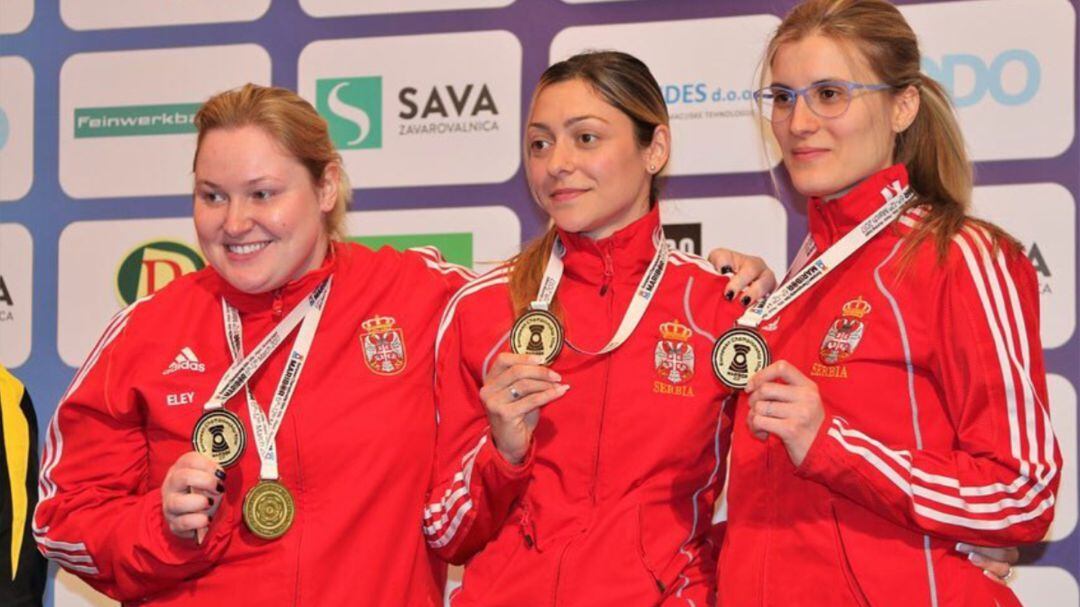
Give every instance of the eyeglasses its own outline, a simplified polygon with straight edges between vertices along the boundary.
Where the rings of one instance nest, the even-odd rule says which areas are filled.
[[[836,80],[818,82],[803,88],[798,89],[777,85],[766,87],[755,92],[753,96],[764,118],[774,123],[787,120],[792,114],[800,96],[804,98],[807,106],[813,113],[822,118],[835,118],[844,114],[848,109],[856,90],[877,91],[893,88],[887,84],[866,84]]]

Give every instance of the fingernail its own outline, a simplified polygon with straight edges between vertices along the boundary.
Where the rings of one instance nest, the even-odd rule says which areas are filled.
[[[976,553],[972,552],[967,554],[967,558],[971,563],[979,564],[982,559],[980,555]]]
[[[225,470],[217,469],[216,469],[214,473],[217,478],[221,480],[225,480],[227,474],[223,471]]]
[[[747,295],[742,297],[741,302],[744,307],[749,305],[751,301],[751,297]]]
[[[208,521],[212,521],[213,519],[212,515],[207,514]]]
[[[730,274],[733,272],[733,268],[729,265],[725,265],[720,268],[720,273],[723,274]]]
[[[560,382],[561,380],[561,376],[556,372],[552,370],[549,370],[549,377],[551,381]]]
[[[539,365],[543,363],[544,361],[544,357],[542,356],[536,355],[532,355],[529,360],[533,364]]]
[[[962,553],[971,553],[973,547],[963,542],[958,542],[955,546],[955,550]]]
[[[734,290],[728,290],[727,292],[726,290],[724,297],[725,297],[727,301],[732,301],[735,295]]]
[[[214,500],[212,497],[208,497],[208,502],[211,507],[214,505]]]
[[[223,492],[225,488],[223,484],[219,483],[218,483],[216,487],[218,493],[223,493]]]
[[[570,385],[568,384],[561,384],[560,387],[560,389],[564,392],[568,391],[570,389]]]

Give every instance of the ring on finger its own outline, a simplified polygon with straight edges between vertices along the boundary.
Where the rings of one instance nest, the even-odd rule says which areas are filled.
[[[512,401],[516,401],[521,397],[521,393],[513,386],[508,387],[508,391]]]

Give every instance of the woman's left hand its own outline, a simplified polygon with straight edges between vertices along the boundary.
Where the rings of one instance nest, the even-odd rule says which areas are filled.
[[[775,289],[777,282],[774,274],[760,257],[742,254],[728,249],[719,248],[711,251],[708,256],[709,262],[719,271],[725,274],[732,274],[725,295],[729,301],[736,300],[746,306],[760,299]]]
[[[749,394],[750,409],[747,419],[751,432],[760,439],[766,438],[768,434],[776,435],[783,443],[794,466],[800,466],[810,448],[825,417],[825,413],[817,385],[787,361],[781,360],[770,365],[750,378],[746,390]]]
[[[960,542],[956,546],[956,551],[967,554],[970,562],[975,566],[981,568],[986,576],[995,582],[1006,585],[1012,576],[1012,566],[1019,561],[1019,550],[1015,547],[998,548],[978,546]]]

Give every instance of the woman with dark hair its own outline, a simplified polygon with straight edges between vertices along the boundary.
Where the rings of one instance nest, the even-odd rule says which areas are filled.
[[[921,73],[917,38],[896,7],[882,0],[807,0],[788,13],[767,47],[758,104],[783,154],[783,162],[795,189],[808,198],[810,232],[785,281],[772,298],[739,320],[744,330],[757,327],[759,369],[750,379],[736,409],[729,488],[729,520],[719,567],[721,605],[1016,605],[1015,597],[993,574],[979,575],[957,543],[1004,546],[1040,541],[1052,520],[1061,460],[1048,415],[1045,371],[1039,339],[1037,285],[1033,269],[1016,242],[997,227],[969,216],[973,174],[948,98],[938,84]]]
[[[745,307],[724,297],[730,282],[702,259],[668,248],[660,222],[658,178],[672,149],[667,110],[659,87],[644,63],[621,52],[598,52],[578,55],[548,67],[535,91],[525,130],[525,171],[534,200],[551,216],[553,226],[505,265],[472,281],[451,300],[438,331],[436,388],[439,416],[435,481],[423,522],[429,545],[444,559],[466,564],[462,588],[452,597],[453,605],[710,604],[714,598],[716,546],[711,537],[711,514],[724,479],[731,393],[709,372],[708,357],[716,332],[731,325]]]

